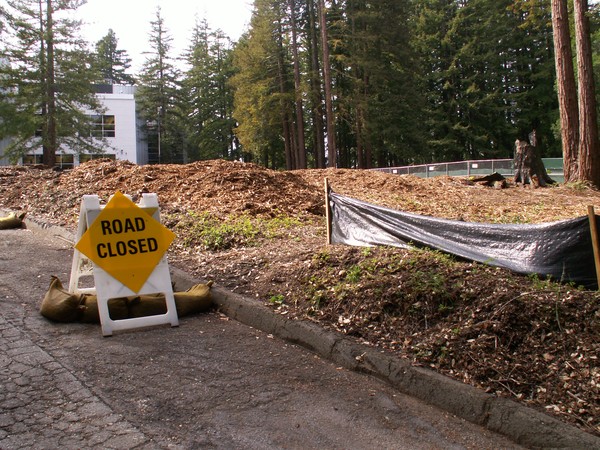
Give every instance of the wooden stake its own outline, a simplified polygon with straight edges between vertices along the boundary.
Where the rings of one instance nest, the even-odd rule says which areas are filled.
[[[588,215],[589,219],[592,242],[593,249],[597,281],[600,289],[600,250],[599,243],[597,226],[596,217],[593,206],[589,204],[588,209]]]
[[[325,199],[326,218],[327,234],[327,245],[331,245],[331,239],[332,221],[330,208],[329,193],[329,183],[327,178],[324,179]]]

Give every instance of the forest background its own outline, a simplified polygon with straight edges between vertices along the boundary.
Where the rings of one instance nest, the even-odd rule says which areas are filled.
[[[149,25],[147,58],[138,74],[129,73],[131,60],[111,29],[98,43],[85,42],[77,34],[81,24],[69,14],[83,3],[79,0],[9,0],[0,10],[3,20],[0,24],[0,138],[12,137],[11,155],[18,156],[41,144],[47,148],[53,140],[80,151],[95,152],[107,143],[91,139],[90,123],[75,105],[99,109],[92,86],[99,83],[137,84],[138,109],[144,120],[150,148],[160,145],[160,163],[177,163],[216,158],[250,161],[272,168],[296,169],[328,166],[366,168],[469,159],[513,158],[515,139],[528,139],[535,130],[536,146],[545,158],[562,155],[550,0],[254,0],[249,29],[235,43],[220,30],[213,30],[205,20],[198,20],[190,36],[188,49],[181,55],[172,53],[172,37],[159,9]],[[593,2],[588,11],[595,74],[600,75],[600,7]]]

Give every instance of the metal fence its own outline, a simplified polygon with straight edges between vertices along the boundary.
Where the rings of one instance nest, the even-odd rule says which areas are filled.
[[[468,177],[482,175],[488,175],[492,173],[497,172],[506,177],[512,177],[514,174],[514,163],[512,159],[491,159],[489,160],[475,160],[407,166],[386,168],[377,168],[372,170],[401,175],[413,175],[425,178],[440,176],[464,176]],[[550,177],[558,182],[564,182],[563,169],[563,158],[543,158],[542,160]]]

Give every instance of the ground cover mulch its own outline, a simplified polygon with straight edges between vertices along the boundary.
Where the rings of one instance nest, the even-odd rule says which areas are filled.
[[[302,320],[313,321],[370,345],[386,349],[412,361],[498,395],[510,397],[600,436],[600,299],[598,293],[453,258],[437,252],[388,248],[357,248],[325,244],[324,178],[337,193],[391,208],[445,218],[479,222],[512,223],[539,223],[586,215],[588,204],[600,208],[600,192],[582,184],[533,189],[508,183],[506,188],[497,189],[459,178],[439,177],[430,179],[345,169],[305,170],[286,172],[269,170],[253,164],[216,160],[180,165],[139,166],[119,161],[95,160],[64,173],[39,167],[0,167],[0,208],[16,211],[74,230],[77,224],[82,194],[97,194],[105,202],[117,189],[137,201],[144,192],[158,193],[163,222],[178,234],[168,256],[171,263],[190,273],[270,305],[277,313]],[[218,236],[206,234],[219,228]]]

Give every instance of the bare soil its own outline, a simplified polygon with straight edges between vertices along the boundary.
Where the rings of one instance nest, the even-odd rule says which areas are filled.
[[[368,171],[334,169],[279,172],[251,164],[214,160],[182,165],[137,166],[126,162],[96,160],[64,173],[38,167],[0,167],[0,207],[74,230],[77,224],[82,194],[97,194],[105,202],[117,189],[137,200],[144,191],[158,193],[163,222],[179,236],[170,249],[169,260],[174,265],[194,275],[270,305],[278,313],[302,320],[310,320],[353,337],[365,344],[384,348],[419,365],[425,366],[499,396],[510,397],[600,436],[600,296],[595,292],[512,273],[489,266],[462,261],[437,252],[380,247],[368,249],[326,244],[324,209],[324,178],[328,179],[334,191],[360,200],[415,213],[475,222],[540,223],[586,215],[588,205],[600,206],[600,192],[582,184],[533,189],[508,183],[505,189],[494,189],[459,178],[442,177],[427,179]]]

